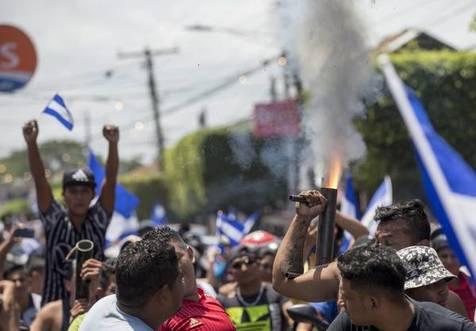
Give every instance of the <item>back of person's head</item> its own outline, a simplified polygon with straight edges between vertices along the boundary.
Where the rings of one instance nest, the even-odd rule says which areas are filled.
[[[388,207],[378,207],[374,218],[382,224],[393,222],[404,222],[408,234],[412,240],[412,244],[415,245],[425,240],[430,241],[430,234],[431,230],[429,221],[424,209],[423,201],[416,199],[406,201],[394,204]]]
[[[181,245],[186,249],[186,244],[178,232],[174,230],[168,226],[160,226],[146,233],[143,238],[148,240],[152,240],[165,243],[177,243]]]
[[[342,278],[350,282],[352,289],[359,291],[369,291],[386,293],[395,296],[403,296],[406,271],[402,262],[394,249],[380,245],[376,245],[374,241],[370,243],[357,246],[351,249],[336,259]]]
[[[168,242],[146,239],[130,244],[119,254],[116,263],[116,280],[117,286],[116,293],[118,301],[124,306],[132,308],[141,308],[158,290],[167,285],[172,288],[179,275],[178,260],[173,247]]]

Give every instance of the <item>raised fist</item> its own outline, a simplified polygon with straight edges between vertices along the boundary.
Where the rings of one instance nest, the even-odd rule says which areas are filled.
[[[119,140],[119,130],[117,126],[111,125],[105,125],[103,128],[103,135],[109,143],[117,143]]]
[[[39,133],[38,124],[36,120],[32,120],[24,124],[23,129],[23,135],[26,142],[29,143],[36,142]]]

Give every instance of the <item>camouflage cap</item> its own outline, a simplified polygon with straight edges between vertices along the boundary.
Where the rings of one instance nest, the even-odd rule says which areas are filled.
[[[403,262],[406,269],[406,278],[404,288],[405,290],[415,288],[417,288],[433,284],[441,280],[446,280],[448,281],[457,277],[446,269],[433,248],[425,246],[411,246],[400,250],[397,253]]]

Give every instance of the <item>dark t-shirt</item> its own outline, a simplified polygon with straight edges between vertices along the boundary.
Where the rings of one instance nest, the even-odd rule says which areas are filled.
[[[267,283],[263,283],[263,290],[259,298],[259,294],[250,297],[246,296],[240,297],[236,295],[230,298],[220,295],[217,299],[222,303],[235,326],[237,330],[258,331],[280,331],[286,329],[286,322],[281,307],[288,299],[273,290],[272,286]]]
[[[434,303],[428,302],[418,302],[412,301],[415,308],[415,315],[408,331],[425,331],[429,330],[434,331],[476,331],[476,325],[462,316]],[[338,316],[329,327],[327,331],[378,331],[378,329],[372,326],[356,326],[352,324],[349,316],[346,312],[342,312]]]

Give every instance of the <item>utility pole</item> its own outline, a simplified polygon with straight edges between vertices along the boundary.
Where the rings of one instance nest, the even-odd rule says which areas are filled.
[[[276,82],[276,78],[272,76],[270,78],[270,88],[269,93],[270,91],[270,96],[271,102],[276,102],[277,100]]]
[[[157,85],[154,73],[154,65],[153,58],[154,56],[174,54],[178,53],[178,48],[151,50],[147,47],[141,52],[119,53],[119,58],[133,58],[144,57],[148,76],[148,85],[152,106],[157,142],[157,154],[159,170],[160,172],[163,166],[164,138],[161,126],[160,117],[160,99],[157,90]]]
[[[204,106],[200,112],[198,116],[198,120],[199,128],[201,129],[205,129],[207,126],[207,110]]]
[[[90,148],[90,144],[92,139],[91,126],[91,121],[90,112],[88,111],[87,110],[84,117],[85,135],[85,144],[86,148]]]

